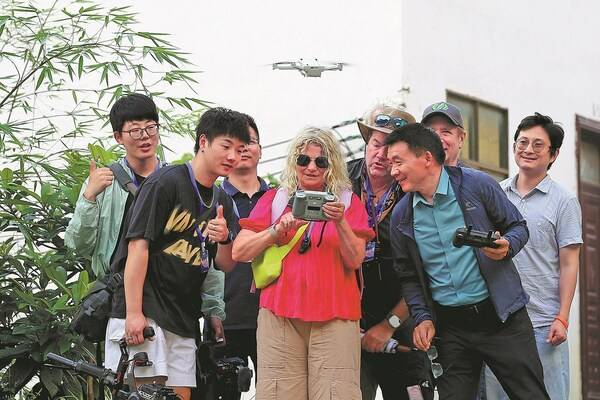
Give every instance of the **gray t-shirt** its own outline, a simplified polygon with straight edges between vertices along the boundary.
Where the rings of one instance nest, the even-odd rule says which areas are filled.
[[[502,181],[501,185],[510,201],[516,206],[526,220],[530,235],[529,240],[523,249],[514,257],[513,261],[519,272],[525,290],[530,296],[530,303],[526,306],[534,327],[541,327],[551,325],[559,311],[560,306],[559,289],[560,266],[559,259],[559,249],[569,245],[582,243],[582,226],[580,205],[576,197],[547,176],[532,190],[522,198],[516,188],[517,176]]]

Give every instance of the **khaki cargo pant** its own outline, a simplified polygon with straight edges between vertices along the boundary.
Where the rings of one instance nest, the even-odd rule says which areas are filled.
[[[361,400],[360,383],[360,334],[358,321],[336,320],[324,322],[309,322],[279,317],[262,307],[259,311],[257,337],[258,365],[257,400]]]

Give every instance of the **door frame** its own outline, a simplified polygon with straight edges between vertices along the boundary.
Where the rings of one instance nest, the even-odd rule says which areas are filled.
[[[582,396],[584,400],[588,400],[587,394],[589,393],[588,386],[590,381],[589,370],[590,364],[587,359],[588,351],[588,346],[584,336],[587,332],[587,321],[586,319],[587,301],[585,290],[581,290],[580,284],[580,307],[579,311],[581,324],[580,331],[581,338],[580,339],[581,347],[580,351],[581,361]],[[577,182],[578,198],[582,200],[582,184],[580,176],[581,160],[581,148],[583,131],[590,132],[597,135],[598,140],[600,140],[600,121],[584,117],[579,115],[575,115],[576,139],[576,152]],[[586,276],[586,271],[584,261],[585,252],[583,248],[580,254],[580,279]],[[582,234],[584,242],[584,246],[586,245],[585,234],[585,230]]]

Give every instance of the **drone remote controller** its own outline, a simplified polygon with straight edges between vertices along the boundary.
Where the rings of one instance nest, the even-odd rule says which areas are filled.
[[[500,235],[499,235],[493,231],[483,232],[472,229],[472,225],[465,228],[458,228],[455,232],[453,239],[453,245],[456,247],[461,247],[464,245],[480,248],[484,247],[497,248],[500,246],[493,241],[500,239]]]

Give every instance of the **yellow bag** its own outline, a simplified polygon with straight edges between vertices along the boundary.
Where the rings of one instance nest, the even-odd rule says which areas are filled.
[[[308,224],[307,224],[300,227],[292,239],[288,243],[281,246],[273,245],[269,247],[260,255],[255,258],[252,262],[252,266],[253,276],[256,288],[261,289],[267,286],[277,279],[280,276],[282,268],[282,261],[300,239]]]

